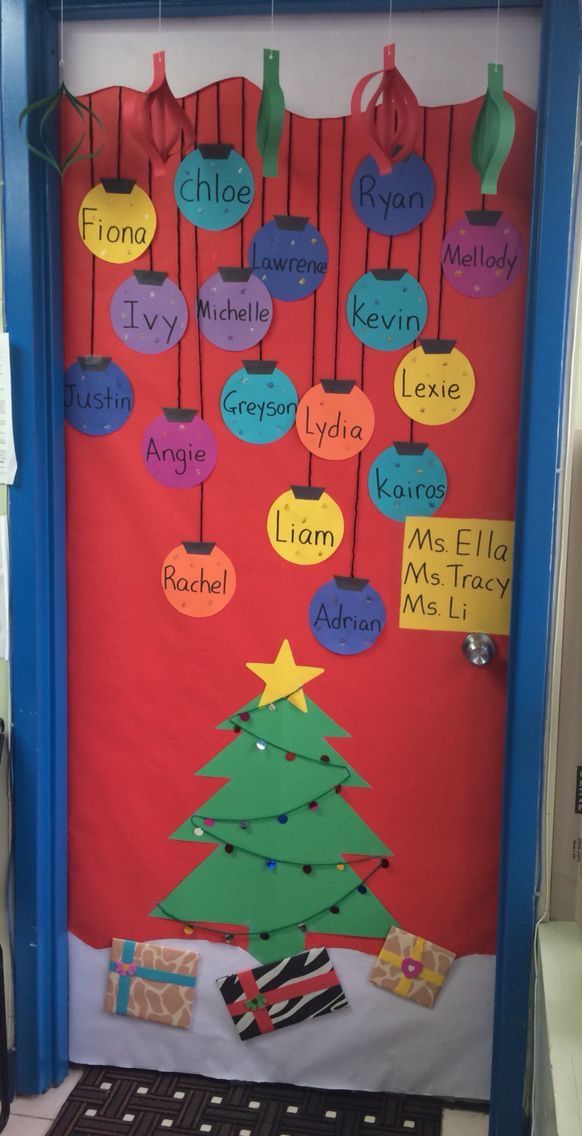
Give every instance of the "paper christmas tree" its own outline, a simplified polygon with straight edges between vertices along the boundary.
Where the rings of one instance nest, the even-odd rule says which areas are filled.
[[[198,772],[229,780],[173,833],[173,839],[218,845],[150,914],[191,924],[195,931],[217,924],[221,930],[248,929],[250,951],[265,963],[302,950],[306,932],[383,938],[394,921],[370,888],[371,877],[389,865],[390,850],[365,824],[343,796],[343,788],[367,785],[325,739],[350,736],[303,693],[302,686],[321,672],[319,668],[297,666],[285,640],[274,663],[247,664],[265,683],[264,694],[234,713],[217,728],[233,731],[233,740]],[[346,854],[357,864],[357,871],[343,858]]]

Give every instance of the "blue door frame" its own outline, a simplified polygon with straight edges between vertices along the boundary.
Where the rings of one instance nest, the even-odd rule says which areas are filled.
[[[15,431],[20,470],[10,496],[13,649],[12,680],[15,834],[15,980],[17,1088],[22,1092],[39,1092],[62,1080],[67,1070],[66,793],[66,653],[64,471],[59,243],[59,183],[52,171],[29,154],[17,126],[19,110],[58,85],[58,0],[0,0],[2,151],[4,184],[6,320],[11,342]],[[550,648],[555,528],[567,354],[571,264],[572,210],[576,170],[580,38],[577,0],[541,0],[543,19],[541,73],[519,460],[514,590],[505,763],[499,919],[499,948],[495,1002],[490,1136],[519,1136],[524,1131],[523,1086],[526,1064],[530,971],[535,910],[537,837],[543,767],[547,666]],[[66,18],[156,18],[158,0],[65,0]],[[266,12],[268,0],[164,0],[164,16]],[[277,0],[277,12],[387,11],[389,0]],[[394,0],[394,11],[495,8],[495,0]],[[536,7],[532,0],[511,0],[507,7]]]

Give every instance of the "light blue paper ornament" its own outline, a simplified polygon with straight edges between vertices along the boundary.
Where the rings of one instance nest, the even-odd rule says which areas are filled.
[[[425,443],[405,442],[396,442],[379,454],[370,468],[368,479],[368,490],[373,503],[384,515],[394,520],[404,522],[408,516],[430,516],[437,512],[445,499],[447,490],[447,476],[443,464],[437,456]]]

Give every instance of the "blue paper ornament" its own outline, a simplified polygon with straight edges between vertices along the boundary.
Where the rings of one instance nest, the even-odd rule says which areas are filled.
[[[92,436],[100,436],[110,434],[122,427],[133,409],[134,399],[131,383],[123,371],[108,356],[79,356],[77,361],[68,368],[64,377],[65,399],[65,418],[70,425],[82,433]]]
[[[323,280],[328,266],[328,252],[325,240],[316,228],[304,217],[277,215],[261,227],[253,238],[249,247],[249,265],[266,286],[273,297],[285,301],[299,300],[313,293]]]
[[[284,436],[294,424],[298,401],[297,393],[292,382],[286,374],[277,368],[276,362],[265,360],[243,360],[243,366],[229,377],[222,390],[220,403],[223,422],[235,436],[248,443],[260,445],[276,441]]]
[[[404,269],[370,269],[358,279],[349,292],[346,307],[348,325],[357,338],[366,345],[381,351],[394,351],[406,346],[420,335],[426,322],[428,309],[426,296],[419,282]]]
[[[413,152],[405,159],[393,165],[392,172],[381,174],[374,158],[368,155],[357,169],[352,185],[352,204],[357,215],[364,225],[376,232],[387,235],[397,235],[410,231],[422,223],[432,207],[434,201],[435,187],[432,172],[424,160]]]
[[[237,224],[247,213],[254,197],[254,179],[248,163],[230,144],[200,144],[197,149],[186,155],[177,170],[174,185],[174,192],[178,208],[192,224],[206,230],[215,231],[224,230]]]
[[[371,466],[368,478],[368,490],[373,503],[385,516],[398,521],[405,521],[407,516],[429,516],[435,513],[443,503],[447,490],[447,475],[441,461],[425,443],[397,442],[380,453]]]
[[[317,589],[309,605],[309,622],[314,637],[325,648],[339,655],[355,655],[367,650],[374,644],[384,627],[386,620],[386,611],[381,597],[365,578],[335,576]]]

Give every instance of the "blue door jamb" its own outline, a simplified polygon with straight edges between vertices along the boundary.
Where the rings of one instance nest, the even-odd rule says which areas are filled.
[[[20,1092],[40,1091],[63,1078],[67,1064],[66,869],[66,693],[63,424],[61,369],[58,178],[28,153],[16,126],[19,110],[57,85],[56,0],[1,0],[3,136],[7,326],[11,336],[19,475],[11,496],[11,538],[13,651],[12,674],[15,776],[15,828],[17,1081]],[[540,789],[543,765],[546,670],[550,640],[551,580],[566,350],[578,84],[578,16],[576,0],[543,0],[542,68],[518,484],[515,581],[502,832],[498,975],[496,993],[490,1136],[519,1136],[523,1126],[522,1088],[525,1065],[531,951],[535,906],[535,871]],[[157,17],[158,0],[67,0],[65,14],[75,18]],[[341,12],[384,9],[386,0],[278,0],[279,10]],[[494,0],[395,0],[394,10],[495,7]],[[164,15],[208,14],[208,0],[164,0]],[[258,0],[213,0],[213,12],[263,10]]]
[[[519,447],[516,530],[503,800],[497,968],[494,1023],[490,1136],[519,1135],[526,1061],[533,936],[536,914],[538,831],[543,781],[546,701],[551,640],[555,542],[568,345],[572,244],[575,216],[575,188],[577,184],[580,35],[578,0],[552,0],[543,5],[539,103]]]
[[[58,86],[58,26],[40,3],[23,0],[2,0],[0,25],[3,140],[6,321],[11,344],[15,438],[19,467],[10,498],[11,617],[13,640],[11,675],[14,777],[14,832],[16,1081],[19,1092],[35,1093],[62,1080],[68,1069],[66,893],[66,677],[64,471],[60,295],[59,177],[44,163],[32,161],[18,128],[18,113],[30,101],[43,97]]]

